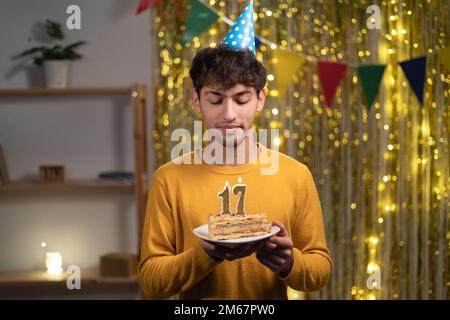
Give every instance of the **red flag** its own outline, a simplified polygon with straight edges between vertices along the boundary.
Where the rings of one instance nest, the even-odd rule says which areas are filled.
[[[343,76],[346,69],[347,65],[339,63],[322,61],[318,61],[317,65],[318,69],[319,78],[321,82],[326,102],[329,108],[332,106],[332,102],[338,85]]]
[[[137,15],[138,15],[149,8],[152,8],[158,4],[161,0],[141,0],[137,9],[136,14]]]

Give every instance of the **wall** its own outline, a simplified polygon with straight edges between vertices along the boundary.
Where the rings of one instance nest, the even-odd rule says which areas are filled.
[[[85,56],[72,64],[69,82],[71,87],[112,86],[128,86],[133,82],[144,83],[151,94],[152,44],[150,11],[135,17],[135,11],[138,1],[108,0],[42,0],[38,1],[20,0],[0,1],[0,88],[24,88],[40,83],[39,73],[26,65],[9,59],[14,55],[36,44],[36,24],[48,18],[63,23],[67,43],[85,39],[89,43],[78,50]],[[132,146],[131,108],[127,96],[107,95],[86,95],[82,96],[62,96],[0,97],[0,142],[3,146],[11,179],[31,178],[37,175],[39,164],[65,164],[68,178],[95,178],[100,171],[133,169]],[[50,245],[48,249],[62,252],[64,265],[77,264],[83,267],[96,265],[101,254],[118,251],[137,252],[137,226],[133,193],[83,191],[71,193],[59,192],[27,192],[0,194],[0,270],[25,270],[43,267],[44,251],[39,245],[44,240]],[[66,9],[71,3],[81,7],[81,30],[69,30],[65,27]],[[151,95],[147,109],[149,134],[151,131]],[[152,168],[151,143],[149,139],[150,170]]]

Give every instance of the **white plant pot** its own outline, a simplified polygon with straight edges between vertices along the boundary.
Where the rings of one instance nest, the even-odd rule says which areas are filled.
[[[53,60],[49,61],[45,61],[43,64],[45,78],[46,86],[52,88],[66,88],[68,79],[70,63],[70,60]]]

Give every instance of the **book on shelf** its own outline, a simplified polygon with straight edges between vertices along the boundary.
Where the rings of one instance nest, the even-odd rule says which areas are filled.
[[[0,185],[3,185],[9,183],[10,179],[9,178],[4,151],[3,147],[0,143]]]
[[[97,175],[101,180],[118,181],[130,181],[134,178],[134,174],[133,172],[123,171],[109,171],[105,172],[101,172]]]

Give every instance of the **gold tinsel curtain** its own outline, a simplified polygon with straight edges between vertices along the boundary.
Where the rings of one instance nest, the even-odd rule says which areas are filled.
[[[418,1],[375,1],[255,0],[254,5],[257,17],[255,34],[297,54],[315,57],[321,60],[343,62],[350,66],[341,82],[332,108],[326,107],[315,64],[307,61],[301,68],[284,97],[269,96],[264,110],[257,116],[257,127],[281,129],[280,150],[306,164],[313,172],[321,199],[328,243],[334,262],[333,274],[327,286],[319,292],[308,294],[308,298],[339,299],[447,299],[449,294],[449,184],[449,92],[450,75],[436,57],[436,50],[447,46],[450,21],[448,0]],[[224,38],[230,27],[220,20],[185,48],[180,45],[189,0],[163,0],[155,10],[155,36],[159,45],[159,76],[156,80],[153,136],[157,166],[169,160],[171,147],[178,142],[169,141],[172,129],[185,128],[193,132],[193,122],[198,117],[191,108],[189,93],[191,85],[188,72],[192,57],[199,48],[215,45]],[[370,109],[366,106],[355,65],[381,62],[387,65],[378,96]],[[397,62],[427,55],[427,69],[423,105],[419,104]],[[235,21],[245,6],[245,1],[203,1],[221,14]],[[365,24],[369,16],[365,9],[375,3],[381,8],[381,30],[369,30]],[[263,44],[257,55],[265,64],[269,74],[273,74],[273,49]],[[275,81],[268,81],[268,92],[274,92]],[[290,298],[302,296],[291,291]]]

